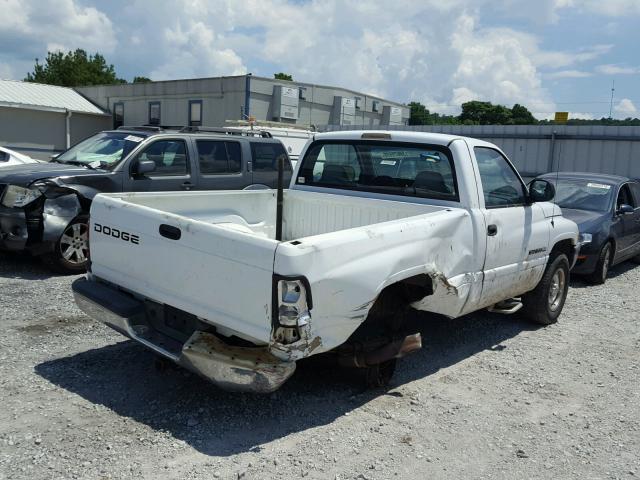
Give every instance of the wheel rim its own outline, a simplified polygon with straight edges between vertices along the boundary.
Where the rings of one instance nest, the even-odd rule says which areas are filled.
[[[88,228],[87,224],[81,223],[75,223],[68,226],[64,231],[59,243],[60,253],[64,260],[74,265],[83,265],[88,259],[89,248],[88,239]]]
[[[564,294],[566,281],[566,277],[565,273],[563,269],[558,269],[553,275],[549,291],[548,301],[549,307],[551,311],[556,311],[559,307],[562,302]]]
[[[610,263],[610,248],[606,247],[606,249],[603,258],[602,275],[602,279],[605,280],[607,276]]]

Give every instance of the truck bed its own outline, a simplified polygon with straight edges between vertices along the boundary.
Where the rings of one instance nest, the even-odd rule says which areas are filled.
[[[275,239],[276,201],[275,191],[266,190],[262,191],[231,191],[178,193],[172,192],[126,194],[112,194],[108,197],[130,204],[148,208],[166,214],[181,217],[180,221],[191,220],[225,227],[264,238]],[[297,240],[306,237],[438,211],[444,208],[436,206],[393,201],[299,191],[285,190],[284,195],[283,226],[283,241]]]
[[[92,274],[152,300],[157,299],[197,316],[223,329],[227,328],[255,344],[266,343],[270,340],[272,289],[275,252],[281,242],[275,241],[276,191],[257,191],[175,192],[98,195],[91,209],[91,232]],[[442,211],[446,208],[421,204],[289,190],[284,192],[283,229],[284,242],[289,245],[299,242],[306,245],[317,244],[325,235],[333,232],[367,228],[373,225]],[[137,244],[106,234],[104,227],[139,236]],[[177,240],[164,237],[159,232],[161,224],[180,229],[181,235]],[[300,250],[307,255],[312,255],[312,249]],[[238,308],[238,302],[243,302],[243,309]]]

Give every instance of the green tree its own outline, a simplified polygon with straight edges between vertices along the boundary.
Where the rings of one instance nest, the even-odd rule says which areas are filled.
[[[409,125],[431,125],[454,124],[458,124],[459,122],[457,117],[449,115],[442,115],[435,112],[430,112],[424,105],[419,102],[412,101],[408,104],[410,111]]]
[[[149,78],[144,76],[135,76],[133,79],[132,83],[150,83],[153,81]]]
[[[462,104],[462,111],[459,117],[460,121],[464,124],[485,124],[488,117],[488,113],[493,106],[490,102],[474,101],[470,101]]]
[[[409,125],[425,125],[429,124],[428,122],[430,113],[428,109],[422,104],[418,102],[410,102],[408,105],[410,109]]]
[[[293,81],[292,75],[286,73],[280,72],[274,74],[274,79],[281,80],[289,81]]]
[[[101,54],[87,55],[86,50],[77,49],[73,52],[48,52],[47,57],[44,64],[40,64],[37,58],[33,72],[27,74],[24,81],[71,87],[87,85],[112,84],[126,83],[124,79],[119,79],[116,75],[113,65],[107,64],[105,59]]]
[[[537,124],[538,122],[531,112],[525,107],[519,104],[516,104],[512,107],[511,112],[514,124],[519,125],[528,125]]]
[[[461,123],[468,124],[477,124],[481,125],[496,124],[513,124],[513,119],[511,110],[501,105],[494,105],[490,102],[476,101],[470,101],[462,104],[462,111],[459,117]]]

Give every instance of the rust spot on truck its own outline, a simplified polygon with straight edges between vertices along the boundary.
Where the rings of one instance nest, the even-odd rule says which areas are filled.
[[[443,273],[438,271],[428,273],[429,277],[433,280],[434,292],[436,289],[436,285],[442,285],[446,290],[448,295],[458,295],[458,288],[452,285]]]

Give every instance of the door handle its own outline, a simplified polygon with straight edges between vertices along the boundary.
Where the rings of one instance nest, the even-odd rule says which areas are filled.
[[[497,234],[498,230],[497,225],[493,224],[489,225],[488,224],[487,231],[488,236],[494,236]]]
[[[191,182],[187,181],[181,185],[181,188],[185,190],[189,190],[194,186]]]
[[[160,235],[166,238],[173,240],[179,240],[181,237],[181,230],[177,227],[166,224],[161,224],[159,227],[159,231]]]

